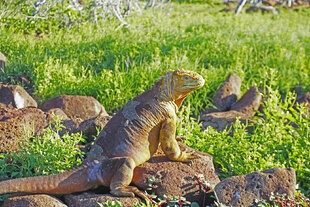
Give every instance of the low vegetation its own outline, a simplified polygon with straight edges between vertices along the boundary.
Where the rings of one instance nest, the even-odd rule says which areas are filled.
[[[296,110],[292,107],[296,98],[295,94],[289,93],[282,102],[279,92],[269,88],[269,93],[267,101],[263,105],[263,113],[255,119],[255,123],[242,124],[238,120],[233,126],[233,134],[230,129],[219,132],[210,127],[202,132],[200,125],[195,119],[190,117],[190,112],[189,108],[183,107],[183,111],[178,129],[178,135],[183,136],[187,138],[184,143],[198,150],[212,154],[216,169],[220,170],[220,174],[221,178],[229,177],[235,175],[241,175],[260,170],[263,170],[275,167],[282,167],[284,168],[291,167],[295,169],[299,186],[305,193],[310,194],[310,174],[309,167],[310,154],[306,147],[310,145],[309,135],[310,133],[310,118],[307,111],[304,107],[298,105]]]
[[[221,178],[248,173],[273,167],[292,167],[296,170],[299,187],[303,193],[310,195],[310,154],[307,148],[310,144],[310,119],[303,106],[292,107],[296,100],[296,94],[290,91],[306,92],[310,91],[310,14],[308,8],[302,8],[298,13],[284,9],[277,15],[248,14],[242,13],[237,16],[218,12],[223,6],[218,2],[207,2],[191,3],[178,1],[164,6],[155,10],[151,9],[142,12],[134,11],[126,18],[127,26],[119,27],[122,23],[113,18],[108,21],[89,22],[75,27],[67,27],[59,24],[52,18],[50,24],[32,24],[30,19],[19,17],[12,22],[0,17],[0,51],[6,55],[9,61],[3,73],[0,73],[0,81],[13,76],[24,74],[30,77],[36,100],[42,103],[48,99],[63,94],[73,94],[92,96],[101,102],[111,115],[128,101],[151,86],[162,72],[170,69],[183,68],[196,71],[206,78],[206,85],[188,97],[179,115],[181,119],[177,131],[178,135],[186,138],[184,143],[194,148],[213,155],[215,164]],[[82,153],[74,146],[82,140],[81,135],[71,135],[62,140],[50,127],[42,138],[33,137],[24,144],[20,153],[3,155],[0,161],[0,177],[17,177],[52,173],[64,171],[80,163]],[[242,93],[253,86],[268,88],[268,98],[264,105],[264,112],[257,117],[256,124],[249,123],[243,124],[237,121],[233,126],[234,133],[229,133],[229,129],[219,133],[211,127],[202,132],[196,118],[207,108],[212,107],[211,100],[223,80],[233,71],[242,78]]]
[[[69,135],[69,133],[65,133],[61,138],[58,132],[64,129],[64,127],[60,122],[59,118],[55,117],[56,121],[50,124],[48,128],[46,128],[42,136],[32,136],[30,132],[26,134],[19,146],[20,150],[17,152],[11,152],[4,154],[0,154],[0,178],[16,178],[33,176],[54,174],[67,171],[80,164],[81,164],[84,153],[76,146],[84,142],[82,135],[78,133]],[[0,205],[3,200],[7,198],[7,195],[0,195]]]
[[[36,136],[26,135],[23,142],[19,145],[20,151],[15,153],[1,154],[0,165],[0,178],[14,178],[31,176],[55,174],[55,173],[62,172],[72,169],[75,165],[81,164],[81,159],[84,153],[76,146],[84,141],[81,134],[73,134],[65,133],[61,138],[58,132],[64,128],[58,120],[45,129],[43,136]]]
[[[129,16],[127,20],[131,26],[118,28],[120,23],[116,20],[106,21],[95,24],[90,23],[71,29],[52,27],[40,37],[36,37],[35,30],[30,30],[28,35],[23,32],[27,25],[23,24],[12,27],[2,24],[0,35],[0,50],[8,57],[9,62],[4,75],[1,79],[23,73],[31,78],[37,98],[42,102],[50,98],[64,93],[95,96],[111,114],[116,111],[133,97],[150,87],[163,71],[170,69],[183,68],[194,70],[203,75],[206,80],[206,86],[190,96],[187,101],[193,102],[191,110],[197,115],[208,106],[216,90],[229,73],[235,72],[243,79],[242,92],[253,86],[263,87],[269,84],[279,88],[281,94],[285,94],[294,88],[298,87],[305,91],[310,91],[309,80],[309,49],[310,42],[309,35],[310,27],[308,23],[310,18],[307,12],[294,13],[290,11],[283,11],[280,15],[243,14],[236,17],[232,15],[218,12],[221,7],[208,4],[179,4],[175,3],[166,8],[155,10],[149,10]]]

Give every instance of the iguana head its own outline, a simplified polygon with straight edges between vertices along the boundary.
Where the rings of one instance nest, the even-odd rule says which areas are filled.
[[[168,101],[173,101],[178,105],[176,106],[180,107],[183,101],[189,93],[200,88],[204,85],[204,81],[203,77],[195,72],[181,69],[177,69],[179,70],[172,71],[168,71],[164,73],[164,77],[161,80],[160,85],[161,83],[160,89],[161,87],[160,97],[165,100]]]

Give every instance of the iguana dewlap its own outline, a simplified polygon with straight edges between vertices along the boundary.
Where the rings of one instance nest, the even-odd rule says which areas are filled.
[[[169,159],[177,161],[187,161],[194,158],[193,152],[180,151],[180,149],[175,138],[177,111],[188,94],[204,85],[204,79],[195,72],[183,70],[168,71],[164,75],[151,89],[139,95],[129,102],[120,110],[114,115],[101,132],[96,140],[83,164],[76,168],[67,172],[54,175],[15,179],[6,181],[0,182],[0,194],[15,192],[63,194],[87,190],[101,185],[110,187],[112,194],[118,196],[133,196],[135,194],[143,198],[147,197],[135,187],[129,186],[133,176],[133,171],[135,167],[147,161],[157,150],[159,145]]]

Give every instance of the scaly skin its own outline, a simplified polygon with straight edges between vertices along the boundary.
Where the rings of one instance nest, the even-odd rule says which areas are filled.
[[[0,194],[16,192],[60,194],[66,194],[74,192],[84,191],[101,185],[110,187],[112,194],[118,196],[128,196],[132,197],[136,195],[146,199],[145,195],[135,187],[129,186],[132,180],[134,168],[139,165],[147,161],[157,151],[159,144],[168,158],[175,161],[185,162],[197,157],[193,152],[181,151],[178,145],[175,137],[177,112],[186,96],[191,92],[198,89],[204,85],[204,80],[201,76],[194,72],[183,70],[167,71],[162,78],[149,90],[141,94],[130,101],[119,111],[114,115],[101,132],[96,140],[83,164],[76,168],[67,172],[55,175],[24,178],[17,179],[0,182]]]

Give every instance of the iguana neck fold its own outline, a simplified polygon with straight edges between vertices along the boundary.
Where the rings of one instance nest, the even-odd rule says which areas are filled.
[[[175,97],[173,97],[173,92],[172,94],[173,87],[174,89],[173,82],[172,73],[167,73],[160,81],[160,91],[159,96],[158,98],[163,101],[174,101],[175,99]]]
[[[159,96],[159,100],[168,102],[172,101],[173,103],[174,101],[184,97],[184,98],[189,94],[183,94],[175,93],[175,86],[176,84],[174,79],[173,78],[173,73],[167,73],[160,81],[159,79],[160,84],[159,88],[160,91]]]

